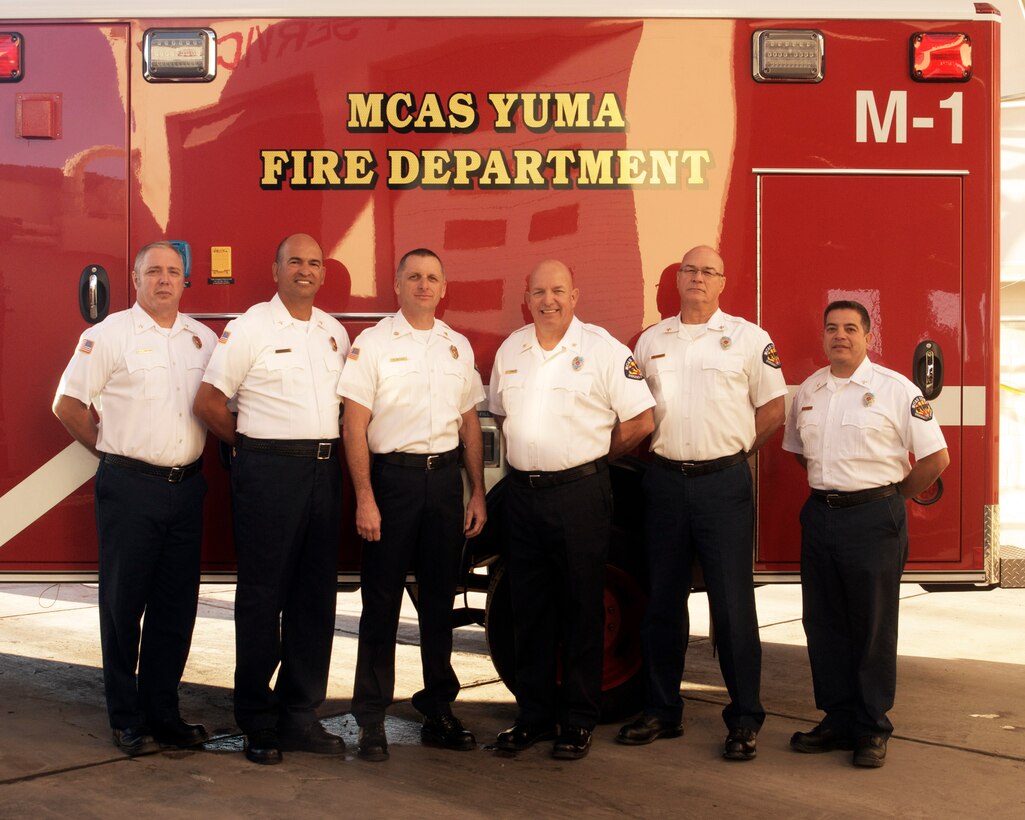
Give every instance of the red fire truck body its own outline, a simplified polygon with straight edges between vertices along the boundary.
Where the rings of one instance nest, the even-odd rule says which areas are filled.
[[[97,569],[92,484],[95,460],[69,437],[49,411],[57,381],[85,324],[132,304],[129,271],[135,248],[158,237],[187,242],[190,273],[181,308],[215,328],[274,292],[269,268],[279,238],[298,230],[318,236],[327,257],[327,280],[317,304],[345,322],[351,336],[395,308],[392,280],[397,257],[414,246],[433,247],[444,261],[449,283],[442,318],[469,337],[485,379],[501,339],[525,322],[524,277],[537,260],[558,257],[574,267],[582,294],[576,313],[632,346],[642,329],[678,309],[674,278],[681,254],[696,243],[720,246],[728,276],[722,308],[762,324],[774,338],[791,391],[825,361],[820,339],[823,307],[835,297],[866,303],[875,325],[871,358],[914,378],[931,401],[947,440],[952,463],[928,497],[910,505],[911,551],[906,580],[998,583],[997,431],[999,14],[988,3],[942,2],[863,3],[824,12],[822,3],[735,4],[727,11],[674,2],[647,3],[645,18],[601,3],[505,4],[499,9],[451,3],[431,17],[415,17],[387,2],[362,10],[372,16],[330,17],[330,3],[306,3],[287,17],[181,16],[168,3],[83,20],[57,3],[36,3],[34,19],[0,20],[0,570],[7,579],[88,579]],[[753,556],[759,580],[797,580],[800,509],[806,478],[776,436],[757,456],[757,536]],[[209,483],[203,577],[230,578],[233,566],[227,474],[211,436],[204,465]],[[617,470],[619,550],[639,555],[637,476],[643,457]],[[357,578],[359,550],[348,500],[339,577]],[[466,563],[486,564],[498,550],[500,510]],[[490,473],[501,473],[501,441],[489,427]]]

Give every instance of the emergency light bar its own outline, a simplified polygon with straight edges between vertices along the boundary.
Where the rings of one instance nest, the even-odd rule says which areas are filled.
[[[23,75],[23,47],[24,41],[19,32],[0,32],[0,82],[17,82],[21,80]]]
[[[972,46],[971,39],[966,33],[929,33],[919,32],[912,36],[910,42],[911,75],[914,80],[922,82],[965,82],[970,79],[972,72]]]
[[[756,30],[753,35],[753,78],[760,82],[795,82],[816,83],[821,82],[824,76],[824,39],[820,32],[813,30],[802,30],[784,29],[780,30]]]
[[[149,29],[143,35],[143,77],[150,82],[210,82],[216,75],[216,34],[210,29],[203,28],[197,29],[176,28],[172,29]]]

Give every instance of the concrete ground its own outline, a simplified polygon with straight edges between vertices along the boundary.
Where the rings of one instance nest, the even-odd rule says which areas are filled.
[[[546,743],[514,757],[490,749],[496,733],[515,719],[514,701],[493,670],[481,628],[458,629],[454,664],[464,687],[455,711],[477,734],[480,750],[460,753],[420,746],[417,716],[408,699],[420,684],[415,612],[407,606],[399,634],[397,699],[387,725],[392,755],[388,763],[366,763],[354,757],[356,727],[349,713],[359,611],[359,594],[339,594],[329,699],[321,711],[326,727],[342,733],[351,749],[344,759],[289,753],[281,766],[259,767],[245,761],[230,707],[233,661],[232,586],[204,586],[191,656],[182,687],[182,710],[187,719],[202,721],[216,738],[201,751],[167,751],[133,760],[113,747],[104,711],[97,631],[96,590],[92,585],[3,584],[0,597],[0,817],[335,817],[339,816],[554,817],[784,816],[793,817],[1025,817],[1025,589],[931,594],[907,585],[903,596],[897,704],[891,714],[896,730],[884,769],[868,770],[851,767],[849,752],[802,756],[787,749],[790,735],[817,722],[801,626],[799,587],[761,587],[757,592],[763,647],[763,700],[769,714],[759,738],[759,758],[750,762],[726,762],[719,757],[725,733],[719,714],[726,697],[707,636],[707,607],[702,595],[692,596],[692,635],[684,684],[686,736],[640,748],[614,744],[617,725],[600,726],[590,755],[582,761],[553,761]]]

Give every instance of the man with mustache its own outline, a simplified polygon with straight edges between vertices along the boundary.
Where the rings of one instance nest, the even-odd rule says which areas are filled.
[[[874,768],[884,765],[887,741],[894,728],[887,716],[895,697],[900,578],[908,555],[906,502],[930,486],[950,462],[941,428],[918,388],[901,374],[875,364],[866,357],[872,338],[868,309],[855,301],[834,301],[824,311],[823,345],[830,364],[811,375],[797,390],[782,443],[807,471],[811,494],[802,509],[801,569],[803,616],[817,707],[826,715],[811,731],[794,733],[789,745],[798,752],[813,753],[853,749],[853,765]],[[909,450],[916,456],[914,467],[909,462]]]
[[[83,333],[77,350],[60,381],[52,410],[74,438],[100,458],[95,487],[99,550],[99,614],[105,696],[115,745],[130,757],[158,750],[158,744],[185,748],[203,743],[209,738],[203,725],[186,723],[179,714],[178,688],[190,648],[198,601],[203,500],[208,486],[200,470],[207,429],[191,412],[193,399],[217,339],[213,331],[177,311],[184,289],[184,266],[180,253],[169,241],[145,245],[136,256],[132,276],[137,298],[132,309],[115,313]]]
[[[695,558],[700,564],[707,590],[722,675],[731,700],[721,714],[728,730],[722,754],[727,760],[746,761],[756,757],[756,736],[766,716],[760,700],[761,653],[753,584],[754,497],[749,459],[783,423],[786,386],[777,352],[769,335],[755,324],[721,311],[718,302],[727,282],[722,256],[710,246],[696,246],[683,255],[676,281],[680,297],[680,313],[645,330],[634,352],[656,399],[653,461],[643,480],[645,503],[645,549],[648,562],[649,601],[641,632],[647,679],[647,701],[641,717],[621,729],[616,741],[632,746],[681,735],[683,703],[680,693],[688,636],[688,601]]]
[[[278,292],[269,302],[257,304],[225,327],[195,400],[195,411],[222,440],[233,446],[231,493],[238,576],[235,605],[236,659],[234,703],[236,721],[246,736],[245,754],[252,763],[273,764],[282,761],[282,750],[343,755],[343,739],[324,730],[314,712],[326,697],[335,615],[338,552],[341,527],[341,479],[338,380],[350,341],[340,322],[314,306],[314,299],[326,276],[321,246],[307,234],[295,234],[280,242],[271,272]],[[238,420],[227,407],[230,396],[237,398]],[[269,681],[278,672],[273,691]]]

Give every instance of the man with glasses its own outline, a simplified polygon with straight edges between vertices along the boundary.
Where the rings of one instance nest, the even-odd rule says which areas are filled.
[[[756,756],[756,735],[765,717],[759,696],[761,652],[753,587],[752,556],[754,517],[752,472],[748,460],[783,423],[786,388],[778,356],[769,335],[755,324],[723,312],[718,303],[726,283],[722,257],[710,246],[698,246],[685,253],[676,280],[680,298],[680,313],[649,328],[639,338],[634,355],[656,399],[653,462],[644,477],[646,550],[649,580],[649,603],[641,633],[647,677],[646,707],[640,717],[620,730],[616,741],[632,746],[682,735],[682,699],[680,693],[689,628],[687,605],[695,556],[700,563],[708,594],[721,669],[731,700],[722,713],[729,732],[722,755],[729,760],[750,760]]]

